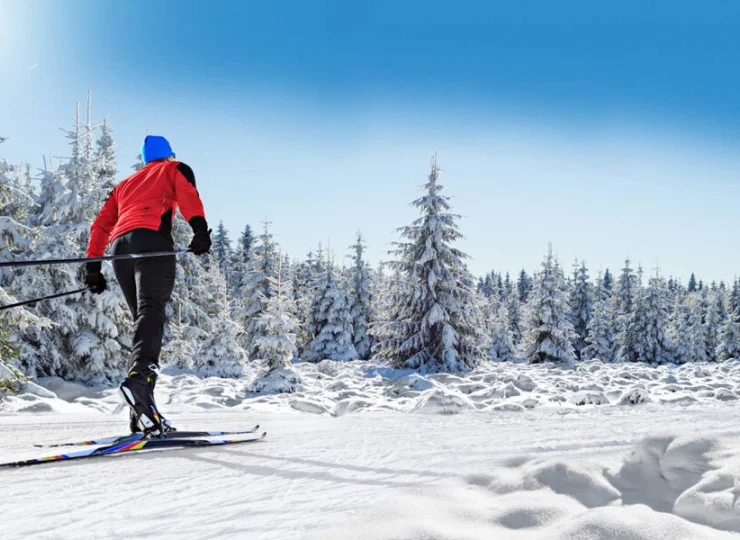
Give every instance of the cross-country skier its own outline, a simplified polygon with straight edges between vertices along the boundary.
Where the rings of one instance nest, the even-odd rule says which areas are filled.
[[[198,255],[207,253],[211,246],[210,234],[192,170],[188,165],[177,161],[169,143],[164,137],[150,135],[145,138],[141,154],[145,166],[121,182],[111,193],[92,226],[87,253],[88,258],[103,256],[107,245],[112,242],[112,255],[168,251],[173,251],[172,224],[177,206],[195,234],[189,247],[192,252]],[[134,332],[129,372],[119,388],[131,409],[131,430],[157,436],[174,429],[158,410],[152,394],[156,383],[165,319],[165,308],[173,290],[176,271],[176,257],[165,257],[116,260],[113,265],[116,276],[134,318]],[[87,266],[86,284],[94,294],[101,294],[108,284],[101,272],[101,262],[89,262]]]

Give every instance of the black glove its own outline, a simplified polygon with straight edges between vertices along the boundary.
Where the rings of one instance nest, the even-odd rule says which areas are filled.
[[[85,280],[85,284],[93,294],[100,294],[107,289],[107,282],[100,270],[100,263],[88,263],[87,268],[87,272]]]
[[[211,231],[208,227],[205,218],[199,216],[195,216],[189,222],[194,234],[193,238],[189,246],[191,252],[197,255],[201,255],[208,253],[212,245],[211,236]]]

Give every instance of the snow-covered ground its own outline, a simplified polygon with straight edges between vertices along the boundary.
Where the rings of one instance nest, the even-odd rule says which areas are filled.
[[[489,365],[465,376],[421,375],[385,369],[376,363],[295,364],[299,384],[297,393],[271,396],[250,394],[257,371],[240,380],[199,379],[187,374],[163,376],[156,395],[161,406],[181,429],[238,429],[260,422],[269,433],[266,441],[252,445],[131,455],[0,472],[2,538],[272,538],[463,539],[494,538],[663,539],[740,538],[740,363],[651,368],[639,365],[582,364],[573,369],[509,364]],[[31,445],[124,433],[127,420],[114,389],[88,389],[52,378],[27,388],[27,393],[0,402],[0,462],[47,454]]]

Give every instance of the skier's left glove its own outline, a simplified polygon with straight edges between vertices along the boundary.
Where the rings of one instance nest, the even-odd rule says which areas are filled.
[[[100,270],[100,265],[96,266],[96,263],[89,263],[87,266],[87,272],[85,280],[85,283],[89,290],[94,294],[100,294],[107,289],[107,282]]]
[[[211,230],[209,230],[205,218],[199,216],[195,216],[189,222],[194,234],[193,238],[189,246],[190,251],[196,255],[202,255],[209,252],[212,245],[211,236]]]

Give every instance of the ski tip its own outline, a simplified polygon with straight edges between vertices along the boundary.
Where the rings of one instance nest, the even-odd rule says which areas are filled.
[[[263,432],[260,437],[260,439],[265,439],[267,435],[267,432]]]

